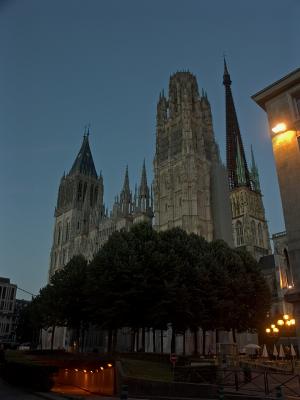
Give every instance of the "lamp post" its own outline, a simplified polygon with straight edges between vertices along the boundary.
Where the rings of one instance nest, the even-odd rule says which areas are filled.
[[[276,323],[272,323],[270,326],[265,329],[266,334],[269,336],[279,337],[279,334],[284,332],[288,334],[288,343],[290,347],[290,333],[289,328],[293,327],[297,324],[296,323],[295,319],[291,316],[287,314],[283,314],[282,318],[278,319]]]

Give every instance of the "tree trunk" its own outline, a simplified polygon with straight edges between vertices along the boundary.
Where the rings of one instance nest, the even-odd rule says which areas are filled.
[[[157,352],[156,351],[156,332],[154,328],[152,329],[152,333],[153,349],[153,353]]]
[[[163,353],[163,330],[160,330],[160,352]]]
[[[136,351],[139,352],[139,345],[140,347],[139,339],[139,335],[140,337],[139,333],[139,329],[137,327],[136,332]]]
[[[108,331],[108,339],[107,348],[107,352],[110,353],[112,352],[112,331],[110,328]]]
[[[118,329],[115,329],[113,332],[113,348],[112,350],[114,354],[116,351],[117,343]]]
[[[205,356],[206,344],[206,330],[203,329],[202,331],[203,341],[203,345],[202,352],[203,356]]]
[[[232,331],[233,343],[236,343],[236,333],[235,328],[232,328]]]
[[[143,326],[142,331],[142,346],[141,351],[144,352],[145,352],[145,329]]]
[[[171,353],[176,353],[176,333],[175,328],[172,327],[172,331],[171,344]]]
[[[81,352],[84,352],[84,346],[85,334],[85,330],[86,329],[82,328],[81,333]]]
[[[53,351],[54,340],[55,330],[56,326],[54,324],[52,328],[51,339],[51,351]]]
[[[194,329],[193,331],[194,343],[194,355],[198,355],[199,354],[198,347],[198,329]]]
[[[132,353],[134,352],[135,340],[135,329],[132,328],[131,331],[131,342],[130,349]]]
[[[186,340],[186,332],[184,329],[183,336],[183,355],[187,354],[186,353],[186,342],[185,344]]]

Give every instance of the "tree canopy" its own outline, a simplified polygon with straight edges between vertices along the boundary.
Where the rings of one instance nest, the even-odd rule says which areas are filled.
[[[208,243],[205,239],[177,228],[161,232],[155,231],[148,223],[133,225],[130,231],[122,231],[113,233],[89,265],[82,256],[73,257],[64,268],[55,273],[50,282],[34,301],[42,326],[64,325],[79,331],[85,328],[88,323],[113,331],[126,326],[134,330],[147,328],[162,329],[171,326],[174,334],[189,329],[195,331],[200,327],[204,330],[218,329],[240,331],[257,329],[265,317],[271,302],[270,292],[257,262],[249,253],[231,248],[224,242],[219,240]]]

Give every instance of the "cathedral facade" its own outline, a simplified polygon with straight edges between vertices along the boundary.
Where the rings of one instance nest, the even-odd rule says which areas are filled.
[[[61,178],[55,212],[55,222],[50,261],[49,278],[60,269],[76,254],[82,254],[89,262],[113,232],[123,229],[129,229],[134,223],[148,221],[159,231],[179,227],[190,233],[198,234],[207,240],[224,239],[230,246],[244,247],[258,260],[261,256],[269,254],[270,248],[268,228],[265,216],[257,169],[252,152],[252,169],[248,169],[231,91],[231,80],[225,63],[224,80],[226,98],[227,168],[222,163],[214,135],[211,108],[206,92],[202,89],[200,96],[196,77],[188,71],[177,72],[170,77],[168,93],[165,97],[164,91],[159,95],[156,118],[156,149],[154,159],[154,180],[150,190],[148,185],[145,164],[143,164],[140,183],[133,196],[130,189],[128,167],[125,173],[123,188],[115,200],[110,213],[106,208],[103,201],[104,187],[102,174],[97,173],[89,144],[89,131],[85,132],[80,150],[69,172]],[[56,346],[69,347],[68,331],[63,327],[57,337]],[[121,345],[120,350],[128,351],[129,345],[129,333],[124,331],[118,341]],[[216,352],[215,336],[212,331],[206,339],[207,347]],[[169,352],[170,332],[164,332],[164,349]],[[99,342],[91,341],[85,348],[92,349],[99,346]],[[179,338],[179,343],[187,339],[185,346],[192,342],[192,337]],[[256,340],[250,336],[245,339],[240,334],[241,345],[246,341]],[[227,332],[223,339],[224,344],[230,342]],[[203,338],[200,330],[198,339],[200,347]],[[88,336],[89,341],[94,335],[94,331]]]
[[[61,178],[58,194],[57,205],[55,209],[55,224],[50,259],[49,278],[58,270],[64,266],[74,255],[82,254],[89,262],[113,232],[124,228],[128,230],[133,223],[145,221],[151,222],[153,217],[152,206],[152,196],[147,183],[147,177],[145,163],[143,164],[140,184],[133,197],[130,189],[128,167],[126,169],[123,187],[120,193],[116,198],[111,212],[106,209],[103,201],[104,187],[102,174],[97,174],[89,144],[89,131],[84,134],[82,145],[69,173]]]
[[[251,150],[251,157],[252,161],[251,170],[249,171],[234,103],[231,88],[231,81],[225,59],[224,62],[224,68],[223,83],[225,87],[226,115],[226,148],[228,179],[229,184],[232,219],[232,228],[235,247],[244,248],[252,254],[257,261],[262,257],[271,253],[270,238],[265,213],[260,186],[258,170],[255,162],[252,147]]]
[[[160,95],[157,106],[156,129],[156,151],[154,161],[154,194],[155,228],[159,230],[164,230],[176,227],[180,227],[188,232],[197,234],[209,241],[220,238],[231,244],[232,240],[229,195],[227,185],[226,170],[220,159],[218,146],[214,137],[211,109],[207,94],[203,91],[200,97],[196,77],[189,72],[178,72],[170,77],[168,96],[166,98],[163,91]]]

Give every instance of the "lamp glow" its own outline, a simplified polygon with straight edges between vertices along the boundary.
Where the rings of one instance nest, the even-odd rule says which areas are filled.
[[[283,315],[283,319],[286,320],[290,319],[289,318],[289,316],[290,315],[287,314]]]
[[[266,333],[270,333],[271,331],[271,329],[270,328],[266,328],[265,332],[266,330]]]
[[[272,132],[276,134],[278,133],[285,132],[287,129],[287,127],[285,123],[284,122],[280,122],[282,123],[279,123],[275,126],[272,128]]]

